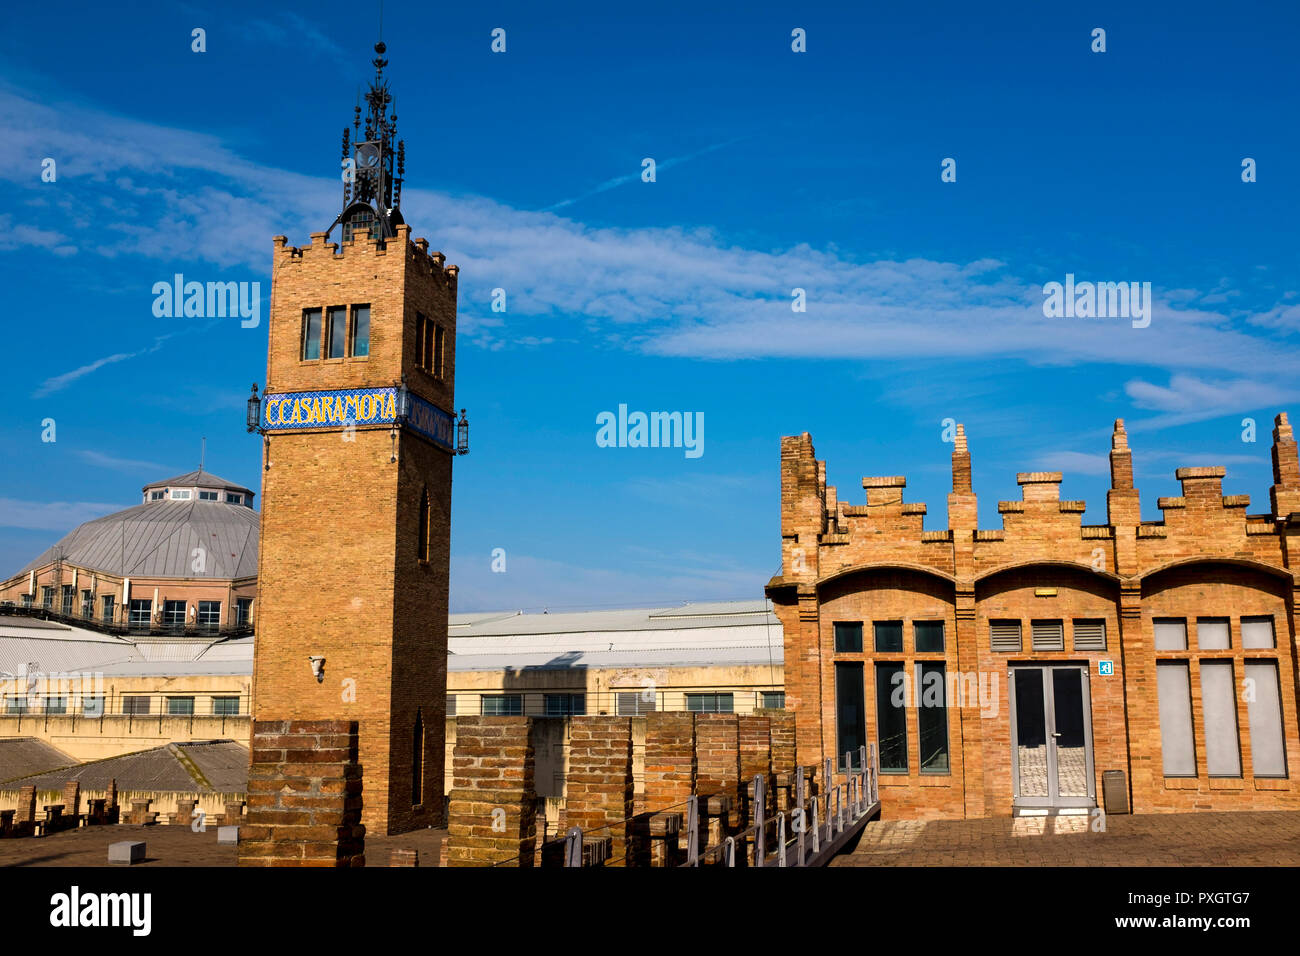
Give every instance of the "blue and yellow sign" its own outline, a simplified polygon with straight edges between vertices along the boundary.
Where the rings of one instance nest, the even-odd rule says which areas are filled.
[[[454,449],[455,417],[415,394],[407,394],[408,409],[405,421],[406,425],[432,442],[449,451]]]
[[[292,431],[400,424],[448,451],[454,451],[455,421],[453,416],[422,398],[393,386],[371,388],[268,394],[263,397],[263,428],[267,431]]]
[[[264,396],[264,428],[269,431],[332,428],[338,428],[350,425],[378,425],[391,424],[397,422],[397,388],[389,387],[277,394]]]

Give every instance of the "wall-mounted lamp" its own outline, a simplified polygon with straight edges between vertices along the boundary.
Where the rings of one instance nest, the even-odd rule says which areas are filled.
[[[269,437],[261,422],[261,410],[262,400],[258,395],[258,385],[253,382],[252,393],[246,404],[246,427],[248,432],[262,435],[264,442],[264,453],[265,469],[269,470],[270,466],[269,453]]]
[[[457,441],[456,454],[461,455],[467,454],[469,449],[469,424],[466,417],[465,409],[461,408],[461,417],[457,425]]]
[[[313,673],[319,683],[323,682],[324,678],[324,673],[325,657],[312,655],[309,659]]]

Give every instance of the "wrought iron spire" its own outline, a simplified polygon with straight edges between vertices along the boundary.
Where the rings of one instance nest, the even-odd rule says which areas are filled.
[[[359,230],[368,230],[371,236],[383,242],[395,235],[396,226],[404,222],[399,209],[404,167],[404,143],[397,139],[397,117],[394,98],[383,71],[388,65],[386,45],[381,40],[374,45],[375,56],[371,62],[376,72],[364,97],[366,108],[363,122],[360,91],[354,113],[352,136],[344,127],[343,142],[343,209],[329,230],[342,223],[342,239],[349,242]]]

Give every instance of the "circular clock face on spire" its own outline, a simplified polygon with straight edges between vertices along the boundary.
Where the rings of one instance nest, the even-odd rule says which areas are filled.
[[[357,145],[356,158],[358,168],[364,170],[372,170],[378,167],[380,159],[380,149],[377,143],[368,142]]]

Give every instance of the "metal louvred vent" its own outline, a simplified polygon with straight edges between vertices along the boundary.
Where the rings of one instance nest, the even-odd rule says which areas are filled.
[[[1022,650],[1021,629],[1020,621],[992,621],[990,625],[992,650],[996,652],[1016,652]]]
[[[1105,651],[1106,645],[1105,622],[1100,620],[1094,621],[1074,621],[1073,626],[1073,645],[1075,650],[1083,650],[1092,651],[1096,650]]]
[[[1059,620],[1032,622],[1032,646],[1035,651],[1059,651],[1064,650],[1064,643],[1063,622]]]

